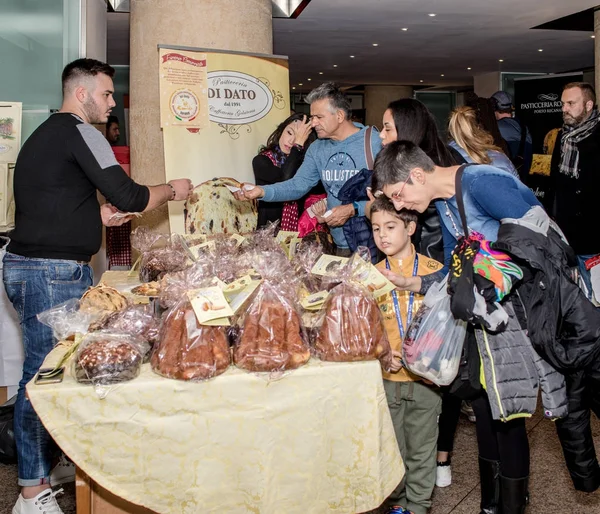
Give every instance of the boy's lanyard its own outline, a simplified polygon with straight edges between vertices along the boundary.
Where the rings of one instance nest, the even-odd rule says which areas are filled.
[[[400,311],[398,297],[395,288],[392,292],[393,304],[401,339],[404,340],[405,332],[402,320]],[[412,320],[414,299],[415,295],[415,292],[410,292],[409,299],[407,314],[407,327],[409,326]],[[412,277],[417,276],[418,266],[418,254],[415,255]],[[391,270],[388,259],[386,257],[386,269]]]

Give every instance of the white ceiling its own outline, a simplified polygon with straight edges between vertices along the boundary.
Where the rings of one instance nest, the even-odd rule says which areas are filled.
[[[451,86],[472,84],[472,76],[495,71],[532,72],[561,72],[594,66],[594,43],[591,32],[542,30],[530,30],[536,26],[598,5],[599,0],[312,0],[298,19],[273,19],[274,54],[290,56],[290,83],[296,86],[296,91],[308,91],[323,80],[335,80],[343,85],[396,84]],[[113,64],[129,64],[129,14],[108,14],[108,60]]]

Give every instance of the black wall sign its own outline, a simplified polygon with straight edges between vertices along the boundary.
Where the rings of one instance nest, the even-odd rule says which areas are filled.
[[[532,138],[534,154],[543,154],[544,139],[549,131],[556,128],[561,128],[563,124],[561,98],[563,87],[570,82],[578,82],[583,80],[583,73],[552,75],[546,77],[515,79],[515,115],[529,128]],[[526,183],[532,189],[540,201],[544,204],[549,195],[551,183],[549,177],[537,174],[530,174]]]

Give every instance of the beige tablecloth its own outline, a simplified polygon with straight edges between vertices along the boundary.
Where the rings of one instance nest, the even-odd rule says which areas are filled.
[[[153,373],[147,363],[137,379],[114,387],[104,399],[100,399],[92,386],[79,385],[68,373],[62,384],[26,386],[32,403],[49,432],[69,457],[98,484],[126,500],[162,513],[217,513],[294,514],[357,513],[376,508],[401,480],[404,471],[387,406],[378,362],[328,363],[312,360],[307,365],[275,381],[231,367],[224,375],[203,383],[190,383],[162,378]],[[46,359],[45,366],[54,364],[65,350],[58,346]]]

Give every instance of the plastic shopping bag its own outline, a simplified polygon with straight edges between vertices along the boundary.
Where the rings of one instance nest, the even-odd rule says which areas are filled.
[[[440,386],[449,385],[457,375],[463,346],[466,334],[467,322],[453,318],[450,306],[450,297],[447,292],[447,280],[434,284],[427,293],[421,307],[413,319],[407,331],[403,346],[403,360],[406,367],[412,372]]]

